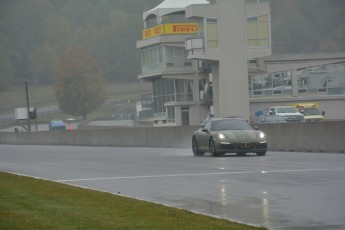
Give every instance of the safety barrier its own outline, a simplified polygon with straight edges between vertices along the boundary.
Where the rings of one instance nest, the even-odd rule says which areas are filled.
[[[25,132],[13,133],[4,132],[0,133],[0,144],[42,145],[68,145],[91,146],[137,147],[187,148],[191,148],[191,141],[193,132],[200,127],[196,126],[180,126],[178,127],[122,127],[83,129],[68,131],[45,131],[26,133]],[[271,124],[262,124],[258,125],[260,129],[266,133],[268,140],[268,148],[272,151],[291,151],[314,152],[328,152],[345,153],[345,140],[344,136],[345,130],[345,121],[325,121],[323,122],[309,122],[293,123]]]

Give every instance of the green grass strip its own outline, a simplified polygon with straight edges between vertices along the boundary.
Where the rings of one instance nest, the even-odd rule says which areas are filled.
[[[130,229],[146,229],[150,230],[155,229],[176,229],[180,230],[187,229],[205,230],[226,229],[246,230],[253,229],[265,229],[263,228],[258,228],[198,214],[187,211],[116,195],[109,193],[96,191],[48,181],[6,173],[0,172],[0,229],[23,229],[27,230],[34,229],[64,229],[119,229],[123,230]]]

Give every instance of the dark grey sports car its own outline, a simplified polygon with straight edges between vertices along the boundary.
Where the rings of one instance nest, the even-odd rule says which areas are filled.
[[[212,119],[205,122],[202,127],[193,133],[192,142],[192,148],[194,156],[202,156],[206,152],[210,152],[212,156],[223,155],[227,153],[235,153],[238,155],[244,155],[250,152],[256,153],[259,156],[265,156],[267,149],[267,142],[265,134],[261,131],[253,129],[243,118],[217,118],[216,119]]]

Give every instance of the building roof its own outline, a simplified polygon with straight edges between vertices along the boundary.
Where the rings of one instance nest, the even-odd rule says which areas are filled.
[[[166,0],[154,8],[148,11],[143,13],[143,19],[146,20],[146,18],[150,15],[156,15],[157,18],[171,13],[180,11],[185,10],[186,7],[193,4],[209,4],[208,0]]]

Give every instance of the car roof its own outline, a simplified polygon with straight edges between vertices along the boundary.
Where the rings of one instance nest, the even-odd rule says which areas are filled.
[[[225,117],[223,118],[214,118],[208,119],[212,121],[225,120],[241,120],[245,121],[246,120],[241,117]]]
[[[284,105],[282,106],[273,106],[270,108],[275,108],[288,107],[293,107],[295,106]]]

